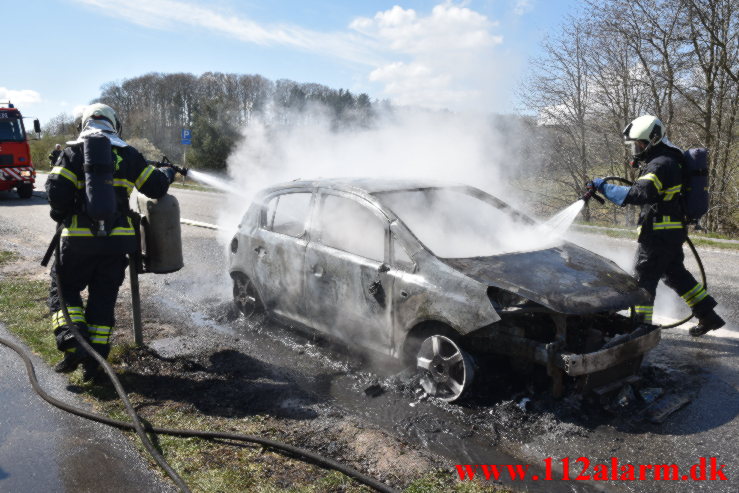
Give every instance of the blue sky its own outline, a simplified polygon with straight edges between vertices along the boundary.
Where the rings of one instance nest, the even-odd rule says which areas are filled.
[[[531,56],[536,55],[541,37],[555,31],[566,15],[577,11],[577,0],[501,0],[437,1],[411,0],[379,1],[297,0],[246,1],[140,0],[113,1],[103,0],[4,1],[3,18],[10,19],[19,44],[14,51],[5,50],[4,70],[0,79],[0,99],[11,97],[26,115],[47,119],[62,112],[69,113],[99,95],[101,85],[152,72],[188,72],[198,74],[209,71],[258,74],[274,80],[284,78],[302,82],[315,82],[405,104],[423,104],[430,107],[505,112],[515,107],[515,90]]]

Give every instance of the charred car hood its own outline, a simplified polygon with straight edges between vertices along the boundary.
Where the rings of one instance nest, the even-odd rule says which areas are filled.
[[[457,259],[441,259],[446,264],[481,283],[512,292],[550,309],[565,314],[583,314],[624,309],[633,305],[647,304],[649,299],[646,292],[638,287],[634,278],[621,269],[614,262],[569,242],[559,247],[536,251],[505,254],[493,256]]]

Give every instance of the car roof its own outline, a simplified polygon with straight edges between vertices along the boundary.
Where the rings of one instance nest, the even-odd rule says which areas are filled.
[[[298,188],[325,188],[334,190],[351,192],[362,194],[373,194],[387,192],[435,187],[441,187],[458,186],[461,184],[429,180],[409,179],[365,178],[330,178],[332,179],[298,180],[275,185],[263,191],[264,195],[282,190]]]

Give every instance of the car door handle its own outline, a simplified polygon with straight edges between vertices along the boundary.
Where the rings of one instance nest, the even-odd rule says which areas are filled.
[[[324,272],[324,270],[321,266],[317,265],[313,267],[312,271],[314,276],[319,278],[323,276]]]

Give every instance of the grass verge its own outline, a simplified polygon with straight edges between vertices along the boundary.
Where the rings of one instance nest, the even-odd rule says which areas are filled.
[[[261,447],[248,444],[231,444],[194,438],[180,438],[161,435],[154,438],[155,443],[169,462],[182,476],[194,492],[212,493],[230,491],[240,492],[273,493],[285,491],[299,493],[343,492],[348,493],[366,492],[370,490],[340,473],[327,470],[265,450]],[[0,320],[49,365],[60,358],[50,328],[46,302],[48,282],[30,279],[23,273],[0,274]],[[200,414],[196,409],[176,403],[164,401],[130,392],[129,397],[142,418],[158,426],[180,428],[224,430],[270,437],[279,440],[284,422],[266,412],[239,418],[232,418]],[[511,491],[482,483],[456,480],[456,473],[450,470],[435,470],[424,473],[418,470],[420,476],[405,488],[407,493],[434,493],[439,492],[474,493]],[[82,382],[78,371],[69,375],[70,381],[93,406],[97,412],[121,420],[129,420],[111,385],[95,385]],[[131,345],[114,345],[110,358],[121,378],[124,388],[134,388],[121,364],[127,357],[139,350]],[[18,260],[18,254],[0,250],[0,268]],[[126,432],[153,467],[154,463],[146,454],[135,434]]]
[[[584,228],[577,224],[573,227],[581,232],[600,235],[604,235],[609,237],[636,240],[637,236],[636,231],[627,229],[599,227],[598,229]],[[705,247],[718,249],[739,251],[739,244],[727,243],[716,241],[711,241],[711,237],[700,234],[690,233],[689,237],[696,247]]]

